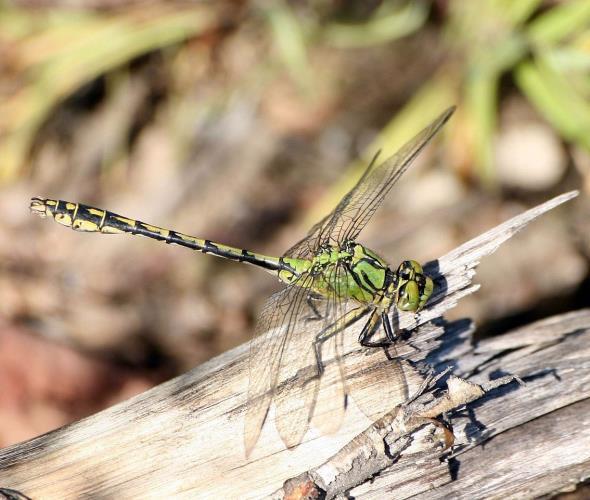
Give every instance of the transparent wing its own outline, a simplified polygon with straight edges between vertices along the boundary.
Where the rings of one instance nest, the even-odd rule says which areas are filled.
[[[342,340],[347,328],[361,316],[353,312],[362,308],[352,308],[352,302],[344,298],[350,295],[347,289],[348,283],[346,266],[340,262],[333,266],[328,266],[312,278],[332,285],[327,296],[320,296],[309,292],[305,299],[305,306],[301,307],[299,316],[289,327],[294,329],[286,341],[283,358],[280,363],[278,380],[279,384],[279,394],[275,401],[276,405],[275,423],[281,437],[288,447],[297,445],[301,442],[311,423],[324,434],[332,433],[338,430],[345,414],[347,393],[344,369],[342,365]],[[318,346],[319,358],[323,371],[319,377],[316,346]]]
[[[390,158],[377,166],[373,161],[354,187],[345,195],[337,206],[332,212],[313,227],[305,238],[288,250],[285,255],[291,257],[303,257],[313,253],[316,248],[325,243],[337,244],[349,239],[355,239],[374,213],[390,190],[412,163],[417,156],[451,116],[455,108],[451,107],[445,111],[412,139],[403,146]]]
[[[325,300],[325,307],[322,320],[323,325],[322,332],[328,336],[321,344],[322,363],[324,370],[320,382],[317,399],[312,418],[313,425],[324,434],[330,434],[336,432],[340,427],[344,417],[348,392],[345,377],[345,372],[342,361],[343,338],[349,325],[345,323],[346,314],[350,311],[352,305],[350,301],[343,297],[349,297],[348,289],[347,270],[343,263],[338,263],[337,265],[327,269],[323,278],[333,286],[332,294]]]
[[[319,236],[323,226],[328,219],[333,214],[329,214],[314,225],[309,231],[306,236],[286,251],[282,256],[296,258],[310,258],[314,256],[322,242],[320,241]]]
[[[343,322],[350,304],[339,296],[346,295],[342,289],[335,288],[328,298],[314,294],[311,290],[314,279],[322,279],[336,287],[345,286],[345,265],[339,264],[325,270],[321,276],[304,275],[296,283],[273,295],[265,304],[256,329],[257,337],[251,342],[248,399],[245,420],[245,444],[248,455],[253,448],[259,436],[270,406],[273,401],[275,405],[275,425],[285,445],[290,448],[301,443],[313,417],[314,425],[324,433],[334,432],[339,428],[345,411],[346,388],[342,363],[342,340],[345,330],[353,321]],[[320,352],[323,374],[319,375],[315,346],[316,339],[327,332],[334,332],[322,342]]]
[[[308,429],[317,397],[320,376],[316,359],[314,344],[315,338],[322,328],[321,321],[317,317],[316,311],[324,309],[325,299],[318,297],[313,307],[310,301],[314,295],[309,290],[305,290],[303,294],[298,294],[287,324],[285,331],[284,347],[278,367],[276,381],[275,412],[275,425],[284,444],[289,448],[300,444]]]
[[[396,406],[406,401],[411,394],[416,394],[424,379],[420,371],[411,363],[399,357],[395,345],[390,345],[386,347],[369,349],[361,347],[355,339],[347,335],[346,339],[349,343],[344,346],[345,357],[344,362],[349,393],[356,406],[372,421],[377,420]],[[376,327],[383,329],[381,320]],[[366,321],[371,321],[371,317]]]
[[[302,275],[297,282],[272,295],[266,302],[260,315],[255,330],[255,335],[250,344],[248,400],[245,418],[244,438],[246,454],[250,453],[257,441],[268,412],[269,407],[279,388],[280,383],[279,374],[280,364],[289,361],[285,355],[286,347],[290,345],[289,339],[295,332],[298,318],[304,305],[311,279],[308,275]]]
[[[396,406],[406,401],[411,393],[409,377],[414,377],[414,368],[406,362],[396,357],[391,348],[351,349],[345,360],[346,374],[349,393],[356,406],[372,421],[377,420]]]

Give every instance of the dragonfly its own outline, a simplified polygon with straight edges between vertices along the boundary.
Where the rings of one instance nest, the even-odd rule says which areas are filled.
[[[329,432],[339,427],[351,387],[359,385],[347,382],[344,335],[352,325],[365,320],[357,340],[364,349],[396,344],[398,334],[389,314],[396,311],[420,312],[434,292],[434,283],[416,260],[403,260],[395,270],[375,252],[355,240],[393,187],[424,148],[450,118],[455,108],[447,109],[385,161],[378,164],[375,157],[358,181],[330,213],[313,226],[306,236],[279,257],[265,255],[184,234],[119,215],[113,212],[78,203],[36,197],[31,200],[30,209],[35,215],[52,218],[57,222],[77,231],[111,234],[126,233],[144,236],[204,253],[257,266],[274,275],[286,286],[267,299],[258,318],[248,357],[249,379],[244,421],[244,444],[247,457],[251,453],[259,438],[273,402],[275,409],[275,425],[284,444],[289,448],[300,444],[316,412],[320,415],[322,404],[331,410],[324,411],[323,426]],[[384,365],[381,380],[390,384],[396,375],[393,361]],[[374,341],[379,331],[384,341]]]

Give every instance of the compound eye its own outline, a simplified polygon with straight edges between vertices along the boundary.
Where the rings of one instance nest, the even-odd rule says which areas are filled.
[[[419,305],[419,309],[422,309],[432,294],[434,290],[434,285],[433,280],[429,277],[424,275],[425,281],[422,287],[422,293],[420,299]]]
[[[417,311],[419,307],[420,297],[420,293],[418,285],[415,281],[408,281],[405,285],[400,288],[398,298],[397,306],[400,310],[405,311],[409,311],[413,312]]]
[[[416,261],[415,260],[411,260],[407,262],[409,263],[409,265],[413,271],[417,274],[421,274],[423,273],[423,269],[421,265]]]
[[[410,279],[412,267],[410,261],[403,261],[399,266],[397,272],[397,274],[401,279],[406,280]]]

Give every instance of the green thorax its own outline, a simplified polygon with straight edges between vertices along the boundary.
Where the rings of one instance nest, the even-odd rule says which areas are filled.
[[[279,278],[288,284],[296,280],[303,273],[307,273],[310,277],[308,283],[303,283],[299,285],[308,287],[314,292],[326,297],[350,298],[362,303],[374,303],[382,299],[386,290],[393,280],[393,273],[384,260],[372,251],[360,244],[353,242],[346,242],[341,246],[325,246],[310,260],[300,259],[284,258],[284,263],[292,268],[293,272],[286,270],[279,272]]]

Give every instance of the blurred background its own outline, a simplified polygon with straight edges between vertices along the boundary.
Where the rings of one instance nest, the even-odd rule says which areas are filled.
[[[586,0],[483,0],[476,2],[457,0],[244,0],[204,2],[141,0],[17,0],[0,2],[0,447],[15,443],[97,411],[144,390],[248,340],[262,303],[280,284],[258,269],[138,238],[76,233],[28,214],[29,198],[37,196],[84,202],[185,233],[278,256],[339,201],[380,147],[383,159],[449,105],[459,106],[454,117],[393,191],[359,238],[395,266],[406,257],[428,262],[533,205],[569,189],[581,189],[582,196],[536,221],[481,263],[476,280],[483,288],[460,304],[448,317],[474,317],[480,337],[498,334],[532,320],[590,305],[590,3]]]

